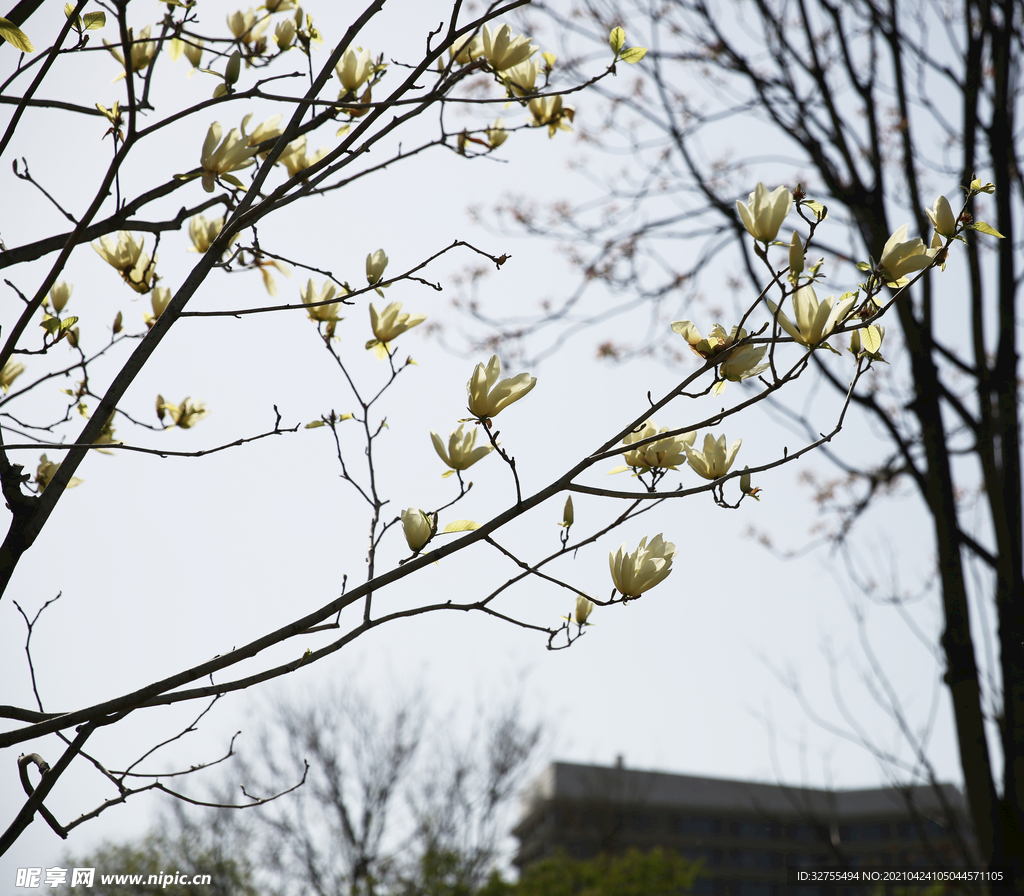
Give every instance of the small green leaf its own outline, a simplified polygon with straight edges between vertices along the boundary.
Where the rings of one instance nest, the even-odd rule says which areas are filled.
[[[880,348],[882,340],[882,336],[877,326],[872,325],[862,329],[861,339],[863,348],[869,354],[874,355]]]
[[[318,428],[323,426],[326,424],[321,420],[315,420],[305,425],[304,429],[309,429]]]
[[[75,9],[75,5],[70,3],[66,3],[64,9],[66,17],[69,18],[74,14]]]
[[[75,316],[70,316],[60,321],[60,330],[66,330],[74,326],[78,322],[79,318]]]
[[[97,30],[105,26],[105,13],[101,11],[88,13],[83,16],[86,30]]]
[[[46,331],[51,336],[55,334],[60,329],[61,322],[58,318],[50,317],[43,320],[40,324]]]
[[[968,225],[967,229],[970,229],[1000,238],[1005,238],[1004,236],[985,222],[981,221],[977,221],[971,225]]]
[[[868,263],[864,262],[859,262],[855,265],[857,269],[863,272],[870,272],[872,269]]]
[[[620,58],[625,62],[631,64],[635,64],[642,60],[647,53],[647,49],[642,47],[633,47],[625,50],[621,53]]]
[[[23,52],[34,52],[34,47],[27,35],[13,23],[4,17],[0,17],[0,38],[3,38],[13,46]]]
[[[480,527],[477,522],[469,520],[458,520],[450,523],[445,526],[443,533],[452,533],[476,530]]]
[[[220,178],[230,183],[244,192],[246,189],[240,180],[233,175],[225,173],[220,175]]]
[[[827,210],[825,206],[818,202],[814,201],[808,201],[803,204],[814,212],[816,217],[819,222],[823,221],[827,216]]]
[[[618,55],[625,43],[625,31],[620,27],[616,27],[611,30],[609,37],[609,43],[614,53]]]

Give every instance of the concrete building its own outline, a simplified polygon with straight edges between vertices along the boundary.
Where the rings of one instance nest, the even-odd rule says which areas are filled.
[[[513,833],[520,843],[514,863],[521,869],[560,850],[575,858],[664,846],[703,864],[694,892],[714,896],[814,896],[814,888],[786,886],[786,867],[961,866],[971,849],[965,818],[963,797],[953,785],[833,791],[662,773],[555,762],[550,765],[525,791],[521,818]]]

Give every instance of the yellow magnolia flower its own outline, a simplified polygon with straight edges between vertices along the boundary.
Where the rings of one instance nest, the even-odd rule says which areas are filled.
[[[285,165],[289,177],[293,177],[302,171],[310,167],[320,160],[329,152],[329,148],[322,148],[311,155],[307,154],[306,149],[307,138],[304,134],[287,145],[277,161]]]
[[[796,290],[792,296],[793,308],[796,320],[795,326],[773,301],[765,299],[773,314],[777,316],[780,325],[795,341],[808,347],[815,346],[834,329],[836,325],[842,322],[856,301],[857,295],[853,294],[837,302],[832,295],[819,302],[812,286],[808,285]],[[827,342],[821,346],[832,349]]]
[[[541,67],[535,59],[529,59],[506,70],[502,73],[504,82],[510,91],[517,96],[534,93],[536,81],[541,72]]]
[[[957,220],[947,199],[943,196],[939,196],[931,209],[925,210],[936,232],[942,236],[948,238],[955,237]]]
[[[224,217],[208,220],[200,214],[195,216],[190,220],[189,229],[189,235],[194,247],[187,251],[205,253],[210,247],[220,233],[224,223]],[[238,233],[232,238],[232,243],[238,239]]]
[[[625,553],[625,543],[621,544],[618,551],[609,554],[610,569],[614,586],[625,598],[636,598],[662,581],[670,574],[673,559],[678,553],[674,544],[663,540],[663,535],[659,534],[648,545],[646,536],[641,540],[637,549],[631,553]]]
[[[374,64],[370,51],[361,48],[348,46],[336,67],[336,72],[340,80],[345,93],[354,92],[373,75]]]
[[[726,439],[724,434],[716,440],[710,433],[705,436],[703,451],[699,452],[691,448],[687,447],[686,451],[692,470],[704,479],[715,480],[727,474],[743,441],[737,438],[726,450]]]
[[[576,622],[579,626],[588,625],[587,620],[595,605],[589,598],[582,594],[577,596],[574,616]]]
[[[277,25],[273,35],[273,39],[281,52],[288,50],[292,45],[294,41],[297,29],[293,19],[289,18],[284,20]]]
[[[278,138],[283,133],[283,129],[279,126],[282,116],[278,114],[273,116],[266,121],[257,126],[255,130],[246,138],[249,146],[254,147],[266,141]],[[251,113],[242,120],[242,132],[245,137],[245,129],[251,117]],[[270,150],[261,153],[261,158],[266,158]]]
[[[504,128],[503,118],[499,117],[495,121],[494,125],[486,130],[487,142],[492,150],[496,149],[506,141],[508,134]]]
[[[366,274],[369,285],[376,284],[381,278],[388,263],[388,258],[383,249],[379,249],[374,252],[367,255],[366,262]]]
[[[227,16],[227,24],[235,38],[247,44],[254,42],[261,37],[269,25],[270,21],[269,15],[259,18],[252,8],[244,13],[237,11]]]
[[[483,56],[483,42],[480,34],[465,35],[457,39],[449,49],[449,56],[462,65],[468,64],[474,60]]]
[[[775,239],[782,224],[792,206],[792,196],[786,186],[780,186],[770,193],[765,185],[759,181],[754,191],[750,195],[747,205],[737,200],[737,207],[742,223],[753,238],[767,243]]]
[[[172,298],[172,294],[170,289],[165,287],[157,287],[152,291],[151,296],[152,313],[148,312],[144,312],[144,321],[150,329],[156,321],[161,315],[169,304]]]
[[[760,373],[768,367],[767,363],[759,364],[767,350],[767,346],[758,347],[751,345],[735,346],[736,342],[740,342],[748,336],[746,329],[733,327],[728,334],[720,324],[715,324],[706,337],[702,336],[693,323],[687,320],[674,321],[671,326],[673,331],[683,336],[695,354],[704,359],[713,359],[719,362],[719,373],[723,380],[715,385],[712,393],[718,395],[725,389],[725,381],[737,382]]]
[[[219,122],[214,122],[210,127],[201,153],[202,183],[206,192],[213,192],[216,178],[222,177],[236,186],[241,186],[241,182],[228,173],[250,167],[254,162],[255,148],[251,147],[239,128],[233,128],[222,141],[223,129]]]
[[[406,539],[411,550],[417,553],[428,543],[434,533],[431,519],[420,509],[410,507],[406,510],[401,511],[401,521]]]
[[[168,52],[172,61],[176,61],[184,55],[194,68],[188,73],[190,77],[200,65],[203,49],[203,43],[202,39],[189,36],[185,39],[177,37],[171,39],[168,48]]]
[[[55,313],[60,313],[66,305],[73,291],[73,286],[65,282],[57,282],[51,289],[49,295],[50,302],[53,308]]]
[[[513,37],[511,28],[508,24],[504,24],[492,33],[488,25],[484,24],[482,30],[482,47],[483,55],[491,65],[495,71],[502,72],[528,59],[537,49],[532,46],[530,37],[521,34]]]
[[[372,302],[369,307],[371,326],[376,338],[366,343],[366,350],[374,349],[376,356],[382,359],[390,353],[390,342],[406,331],[420,324],[426,319],[427,315],[423,314],[415,314],[401,313],[402,303],[396,302],[388,305],[383,312],[378,312]]]
[[[0,387],[6,395],[8,393],[15,379],[24,372],[25,366],[21,363],[13,360],[13,358],[7,361],[0,372]]]
[[[921,238],[907,239],[909,225],[905,224],[891,235],[884,247],[879,265],[888,278],[887,286],[902,286],[906,281],[906,275],[921,270],[930,264],[936,253],[934,249],[926,248]]]
[[[795,230],[792,235],[789,251],[789,267],[790,265],[789,279],[791,283],[796,284],[798,276],[804,269],[805,261],[805,252],[804,245],[800,236]]]
[[[303,304],[310,305],[331,300],[337,292],[335,285],[326,280],[321,290],[317,291],[311,278],[300,293]],[[309,308],[308,312],[310,320],[328,322],[337,322],[343,319],[337,316],[342,305],[339,301],[334,303]]]
[[[482,363],[476,365],[467,387],[469,398],[469,410],[475,417],[485,419],[495,416],[506,407],[526,395],[536,385],[536,378],[524,373],[498,381],[501,370],[498,355],[492,355],[486,366]]]
[[[162,411],[167,413],[173,421],[172,425],[184,429],[192,428],[197,422],[208,416],[210,412],[206,409],[204,404],[200,402],[194,402],[187,396],[179,406],[162,401],[158,403],[158,415]]]
[[[60,464],[49,461],[46,454],[40,456],[40,462],[37,468],[35,480],[40,492],[44,491],[58,471]],[[72,477],[67,483],[66,488],[71,488],[80,484],[84,481],[76,477]]]
[[[458,428],[450,432],[447,449],[441,437],[435,432],[431,430],[431,438],[437,454],[450,469],[443,474],[444,479],[456,471],[466,470],[493,450],[493,446],[489,444],[481,447],[476,447],[477,431],[475,427],[471,427],[468,433],[464,431],[465,424],[460,424]]]
[[[572,128],[569,123],[573,121],[574,115],[574,108],[569,106],[563,107],[561,95],[552,97],[540,97],[530,100],[528,107],[533,119],[530,123],[531,128],[547,125],[549,129],[549,138],[553,137],[556,131],[560,129],[571,132]]]
[[[686,462],[685,448],[693,444],[696,436],[696,432],[687,432],[656,441],[624,453],[625,466],[615,467],[610,473],[622,472],[630,468],[642,473],[654,468],[674,470]],[[628,445],[648,439],[661,433],[669,431],[669,427],[656,428],[652,420],[648,420],[640,430],[629,433],[623,438],[623,444]]]
[[[146,68],[152,61],[156,53],[157,43],[149,39],[152,27],[148,25],[140,31],[138,39],[133,37],[133,29],[128,28],[128,34],[131,45],[130,57],[132,72],[138,72]],[[119,45],[109,43],[104,38],[104,44],[113,57],[124,67],[125,59]],[[123,72],[115,81],[125,77],[128,72]]]
[[[155,268],[157,260],[156,255],[151,260],[149,255],[143,252],[145,238],[141,238],[136,242],[134,235],[125,231],[119,231],[116,245],[109,235],[101,237],[98,244],[92,243],[94,250],[109,264],[120,272],[122,277],[136,292],[145,293],[151,289],[156,278]]]

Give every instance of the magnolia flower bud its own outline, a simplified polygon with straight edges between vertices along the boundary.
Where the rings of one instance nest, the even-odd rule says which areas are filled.
[[[755,240],[770,242],[776,238],[783,221],[792,207],[792,197],[786,186],[780,186],[770,193],[765,185],[759,182],[750,196],[747,205],[737,200],[737,209],[745,228]]]
[[[943,196],[939,196],[931,209],[927,209],[926,212],[937,234],[950,239],[956,235],[956,217],[953,213],[948,200]]]
[[[587,620],[594,607],[594,603],[584,595],[580,594],[576,599],[575,614],[575,621],[580,626],[587,624]]]
[[[388,263],[388,258],[383,249],[379,249],[374,252],[367,255],[366,262],[366,274],[369,285],[376,284],[381,278]]]
[[[51,290],[49,296],[51,303],[55,313],[60,313],[66,305],[72,293],[73,289],[73,285],[63,282],[55,283]]]
[[[225,70],[224,81],[227,84],[232,85],[237,82],[240,72],[241,54],[239,50],[235,50],[230,56]]]
[[[573,524],[574,520],[574,511],[571,494],[566,499],[563,512],[563,521],[562,525],[567,528]]]
[[[798,232],[794,231],[792,237],[789,252],[790,281],[796,283],[796,277],[804,270],[804,245]]]
[[[406,510],[401,511],[401,520],[404,533],[410,549],[417,553],[427,544],[434,533],[432,522],[422,510],[410,507]]]

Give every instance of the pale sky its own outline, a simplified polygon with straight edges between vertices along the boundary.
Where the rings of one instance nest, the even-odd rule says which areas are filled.
[[[792,670],[818,713],[842,726],[824,652],[831,650],[839,671],[837,687],[857,724],[907,759],[894,725],[874,704],[859,678],[865,665],[851,606],[864,609],[870,643],[906,704],[915,728],[935,716],[930,755],[942,780],[960,780],[947,702],[934,660],[893,611],[861,601],[838,555],[822,550],[780,561],[748,535],[752,526],[771,533],[780,548],[802,547],[818,519],[798,474],[828,465],[812,459],[759,478],[764,500],[726,512],[705,495],[667,503],[560,564],[559,571],[595,596],[609,593],[608,552],[661,532],[680,549],[670,578],[632,604],[596,610],[586,637],[567,651],[547,652],[544,637],[481,616],[437,613],[387,625],[296,675],[284,686],[313,700],[323,684],[351,681],[366,695],[420,687],[443,710],[454,707],[467,727],[477,706],[519,695],[527,716],[547,725],[554,759],[611,764],[619,753],[630,767],[820,786],[873,786],[884,776],[868,752],[818,728],[770,671]],[[363,580],[367,516],[339,473],[327,429],[297,432],[193,461],[129,454],[90,457],[0,602],[0,702],[33,706],[17,601],[30,615],[61,591],[34,635],[35,670],[46,710],[77,708],[107,699],[236,647],[337,597],[345,573],[351,583]],[[469,222],[468,205],[491,206],[509,191],[581,201],[593,188],[566,167],[585,150],[568,134],[514,133],[492,160],[467,161],[447,151],[433,151],[324,198],[307,199],[259,227],[262,246],[362,284],[365,254],[383,246],[392,275],[460,238],[512,259],[482,282],[481,300],[494,309],[532,311],[575,285],[552,245],[490,233]],[[154,397],[203,399],[212,415],[191,430],[153,433],[119,422],[117,436],[135,444],[188,451],[222,444],[270,427],[275,403],[288,426],[354,406],[303,311],[246,317],[180,321],[126,395],[124,409],[153,424]],[[516,457],[525,495],[537,491],[644,411],[648,390],[656,401],[694,368],[689,358],[675,369],[646,358],[618,368],[596,360],[594,347],[605,338],[626,339],[646,322],[620,318],[570,344],[536,371],[538,387],[496,419],[503,446]],[[448,353],[424,327],[399,338],[399,359],[411,354],[420,364],[403,374],[381,403],[389,427],[379,441],[378,467],[391,516],[407,506],[439,507],[456,493],[430,443],[430,429],[446,434],[465,413],[465,384],[477,360]],[[82,185],[107,159],[99,122],[30,111],[3,161],[26,158],[34,176],[79,211],[89,195]],[[908,492],[862,523],[858,571],[912,591],[930,574],[931,542],[915,496]],[[0,881],[12,879],[16,867],[56,865],[66,848],[80,854],[102,839],[135,836],[155,818],[161,799],[144,795],[74,830],[66,847],[38,820],[0,863]],[[141,332],[147,297],[137,300],[90,248],[82,246],[62,277],[76,286],[67,311],[80,316],[83,344],[96,348],[118,309],[131,332]],[[376,598],[380,607],[484,593],[515,572],[510,562],[481,545],[411,577]],[[225,698],[192,736],[157,755],[148,766],[158,772],[215,758],[238,728],[255,733],[257,694]],[[116,769],[187,724],[201,706],[142,711],[93,737],[90,750]],[[393,0],[358,42],[389,59],[411,59],[446,5]],[[456,275],[479,256],[452,253],[426,272],[444,291],[402,282],[385,295],[445,326],[445,343],[459,346],[465,321],[451,306]],[[156,143],[126,176],[128,195],[195,165],[212,109]],[[7,174],[0,233],[12,248],[63,226],[33,188]],[[765,463],[799,443],[755,408],[713,433],[743,439],[738,465]],[[441,518],[485,520],[515,498],[507,468],[490,456],[466,475],[476,483],[468,499]],[[96,52],[84,78],[56,73],[46,95],[107,104],[124,95],[113,59]],[[534,559],[556,550],[563,495],[502,532],[501,542]],[[339,325],[342,351],[363,383],[382,382],[383,364],[362,348],[370,334],[365,295]],[[241,307],[268,302],[258,274],[213,276],[189,308]],[[114,793],[85,767],[64,777],[46,805],[68,821]],[[540,624],[554,623],[573,606],[567,593],[539,582],[512,591],[503,608]],[[162,59],[156,95],[206,97],[217,82]],[[162,238],[159,269],[166,286],[179,286],[194,259],[183,231]],[[732,384],[722,398],[671,406],[655,418],[658,425],[681,426],[747,394]],[[605,523],[622,509],[610,500],[576,496],[576,535]],[[0,776],[5,828],[21,800],[15,757],[9,749]],[[881,443],[864,422],[852,419],[837,444],[848,452],[877,452]],[[328,43],[342,34],[348,3],[309,8]],[[51,383],[16,408],[22,418],[46,417],[62,398]],[[941,625],[935,602],[924,598],[907,611],[933,642]],[[386,570],[409,553],[398,529],[386,536],[378,567]],[[203,0],[203,31],[218,30],[230,5]],[[330,642],[327,634],[269,652],[278,661]],[[297,270],[290,280],[277,276],[280,300],[295,301],[307,275]],[[582,481],[627,490],[635,480],[604,476],[610,461]],[[46,268],[4,271],[26,293]],[[835,407],[820,398],[812,407],[823,432],[833,422]],[[51,736],[29,746],[53,764],[61,748]],[[131,21],[141,28],[163,5],[138,2]],[[598,101],[584,93],[573,99],[582,125]],[[240,105],[216,110],[227,129],[249,110]],[[0,308],[5,327],[20,304],[9,290]],[[28,29],[37,47],[45,46],[43,11]],[[665,480],[670,487],[699,481],[685,467]],[[116,367],[98,362],[92,375],[101,383]],[[308,144],[334,146],[330,126]],[[346,457],[358,467],[361,449],[353,438]],[[39,451],[17,455],[33,471]],[[520,109],[487,112],[523,121]],[[27,358],[28,378],[47,361]],[[700,309],[680,309],[679,316],[700,320]],[[430,133],[431,116],[413,134]]]

